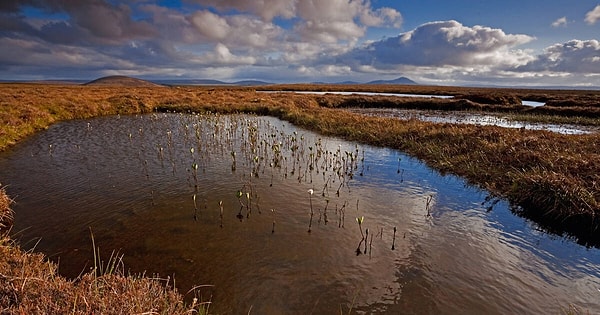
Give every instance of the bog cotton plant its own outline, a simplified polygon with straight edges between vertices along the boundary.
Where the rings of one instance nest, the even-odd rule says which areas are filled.
[[[364,221],[364,216],[360,216],[362,217],[357,217],[356,220],[358,224],[361,235],[363,238],[364,239],[365,237],[362,230],[362,224]]]
[[[312,203],[312,195],[314,194],[314,190],[312,189],[310,189],[307,191],[309,195],[310,209],[310,216],[309,227],[308,231],[310,234],[312,225],[312,220],[314,213]]]

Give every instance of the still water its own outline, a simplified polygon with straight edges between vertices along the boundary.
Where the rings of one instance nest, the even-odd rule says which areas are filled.
[[[505,128],[520,128],[532,130],[544,130],[564,134],[587,134],[599,131],[598,127],[566,124],[538,123],[514,120],[508,118],[499,114],[491,114],[468,112],[453,112],[438,110],[421,110],[405,109],[383,108],[347,108],[348,111],[369,116],[390,117],[403,120],[416,119],[423,121],[439,123],[464,124],[485,125],[490,125],[499,126]]]
[[[213,285],[196,290],[203,299],[212,301],[211,312],[222,314],[348,314],[480,314],[557,314],[573,305],[593,313],[600,311],[600,250],[581,247],[572,241],[540,232],[533,224],[511,214],[507,202],[493,198],[456,177],[441,175],[400,152],[317,135],[274,118],[237,115],[148,114],[135,116],[107,117],[58,123],[0,155],[0,180],[16,203],[13,236],[26,248],[34,247],[60,263],[60,272],[73,278],[93,266],[91,232],[105,261],[114,249],[123,255],[128,271],[172,279],[183,294],[196,285]]]

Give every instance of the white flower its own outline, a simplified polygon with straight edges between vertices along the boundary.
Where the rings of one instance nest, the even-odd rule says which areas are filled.
[[[310,195],[313,195],[314,192],[313,189],[309,189],[308,192]]]

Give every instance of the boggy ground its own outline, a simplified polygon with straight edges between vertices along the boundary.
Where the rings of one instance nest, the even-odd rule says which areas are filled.
[[[548,132],[485,126],[430,123],[416,120],[402,121],[390,118],[367,117],[339,109],[350,106],[359,106],[514,112],[532,117],[540,114],[576,122],[582,117],[594,120],[600,118],[600,91],[574,91],[479,89],[444,87],[392,86],[346,86],[345,90],[456,95],[456,99],[416,99],[369,96],[298,95],[287,93],[257,93],[253,88],[219,87],[140,87],[19,84],[1,84],[0,89],[0,150],[5,150],[19,141],[57,121],[107,115],[142,113],[156,111],[211,112],[230,113],[240,112],[275,116],[307,129],[356,141],[398,149],[420,159],[441,172],[456,174],[500,197],[506,198],[512,202],[516,213],[531,219],[547,230],[561,235],[566,233],[587,246],[600,246],[600,134],[580,135],[564,135]],[[55,266],[43,262],[42,256],[23,252],[5,236],[0,244],[0,281],[5,289],[0,305],[3,311],[18,312],[36,307],[36,299],[52,292],[40,291],[36,283],[58,278]],[[104,302],[99,296],[117,291],[118,284],[104,285],[94,273],[83,276],[75,282],[60,279],[59,287],[47,286],[56,294],[68,289],[76,292],[60,295],[61,303],[73,308],[90,307],[92,300],[102,303],[122,302],[117,299]],[[182,297],[165,287],[164,283],[132,277],[130,281],[151,281],[163,294],[162,300],[172,308],[159,309],[164,313],[182,313],[189,310],[177,299]],[[340,90],[340,87],[294,85],[259,88],[275,90],[321,89]],[[543,101],[549,105],[539,109],[532,109],[519,105],[519,99]],[[96,299],[81,293],[82,287],[95,288]],[[127,281],[121,274],[110,274],[106,278]],[[155,309],[149,303],[140,309]],[[143,291],[152,286],[144,282]],[[120,283],[129,289],[134,285]]]

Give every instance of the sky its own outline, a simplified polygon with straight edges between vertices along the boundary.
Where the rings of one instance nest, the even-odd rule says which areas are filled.
[[[421,84],[445,85],[553,86],[600,87],[600,0],[513,0],[495,1],[473,0],[386,0],[182,0],[160,1],[134,0],[1,0],[0,5],[0,80],[47,80],[70,79],[89,80],[110,75],[125,75],[145,79],[213,79],[231,82],[242,80],[260,80],[277,83],[304,82],[327,82],[385,80],[405,76]]]

